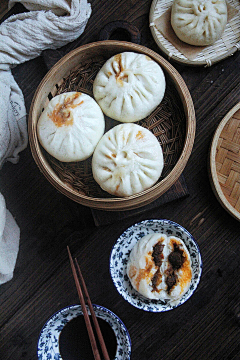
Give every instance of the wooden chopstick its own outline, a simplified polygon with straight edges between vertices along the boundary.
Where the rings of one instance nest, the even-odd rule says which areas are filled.
[[[92,316],[93,321],[102,351],[105,360],[110,360],[106,347],[101,331],[99,326],[98,321],[93,308],[87,288],[78,263],[75,257],[75,261],[79,276],[82,285],[83,291],[82,291],[80,283],[77,274],[72,257],[70,251],[69,247],[67,246],[68,253],[73,274],[78,294],[82,309],[87,329],[92,348],[95,360],[101,360],[96,341],[88,313],[85,302],[83,292],[84,292],[89,309]]]
[[[70,260],[70,262],[74,278],[78,294],[82,309],[89,337],[91,344],[91,345],[95,360],[101,360],[97,345],[93,331],[88,313],[85,303],[84,298],[79,281],[77,275],[77,274],[72,257],[70,252],[69,247],[67,247]]]
[[[81,272],[80,267],[77,261],[77,259],[75,259],[75,260],[79,275],[82,285],[86,298],[88,304],[92,317],[95,328],[99,341],[102,351],[103,355],[105,360],[110,360],[106,347],[101,331],[100,327],[99,326],[98,321],[93,308],[84,279]]]

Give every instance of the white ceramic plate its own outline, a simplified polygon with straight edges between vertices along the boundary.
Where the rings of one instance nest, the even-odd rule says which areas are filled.
[[[114,285],[123,298],[132,305],[140,309],[151,312],[161,312],[170,310],[184,303],[193,293],[196,289],[200,280],[202,269],[202,262],[199,248],[193,236],[185,229],[181,226],[169,220],[161,219],[162,220],[154,219],[152,220],[145,220],[130,227],[119,237],[112,249],[110,257],[110,272]],[[126,272],[128,259],[133,246],[144,236],[153,232],[160,233],[164,233],[178,237],[184,242],[188,249],[192,263],[192,270],[193,274],[189,290],[185,293],[178,304],[174,306],[165,301],[147,299],[136,291],[132,286],[129,280]]]
[[[62,360],[59,350],[59,337],[64,326],[71,320],[78,316],[83,315],[82,309],[80,305],[74,305],[67,307],[60,310],[50,317],[42,329],[39,337],[37,353],[38,355],[38,360],[47,360],[51,359],[58,360]],[[116,336],[117,346],[116,356],[114,360],[130,360],[131,350],[131,342],[129,334],[125,326],[121,320],[111,311],[101,306],[92,304],[96,315],[96,316],[106,321],[112,328]]]

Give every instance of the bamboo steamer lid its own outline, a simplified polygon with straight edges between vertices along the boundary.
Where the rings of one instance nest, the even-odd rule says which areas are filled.
[[[218,200],[225,210],[227,210],[232,216],[238,220],[240,220],[240,103],[238,103],[229,111],[220,123],[215,133],[211,144],[209,164],[209,172],[211,184],[214,192]]]
[[[189,91],[183,79],[173,66],[163,58],[148,48],[128,42],[109,40],[84,45],[67,54],[48,72],[37,88],[30,109],[28,125],[30,147],[34,159],[40,170],[51,184],[62,193],[76,202],[92,208],[104,210],[129,210],[141,207],[150,203],[159,197],[169,189],[180,176],[186,165],[194,143],[196,123],[194,107]],[[39,143],[36,130],[39,117],[44,108],[51,98],[57,94],[67,91],[79,91],[84,92],[92,96],[92,86],[94,78],[104,62],[112,56],[125,51],[131,51],[146,54],[158,63],[164,71],[167,83],[166,94],[160,106],[147,118],[139,122],[139,125],[144,126],[154,133],[163,148],[165,166],[162,175],[157,183],[149,189],[137,194],[123,198],[119,198],[111,196],[102,190],[94,181],[91,170],[91,158],[84,162],[72,163],[61,163],[46,153]],[[114,125],[110,119],[106,119],[106,130]]]

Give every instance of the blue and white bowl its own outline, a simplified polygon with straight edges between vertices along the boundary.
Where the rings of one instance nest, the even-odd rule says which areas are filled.
[[[202,262],[199,248],[193,236],[185,229],[180,225],[169,220],[161,219],[153,219],[151,220],[145,220],[129,227],[118,239],[112,249],[110,257],[110,272],[114,285],[123,298],[136,308],[151,312],[162,312],[170,310],[186,302],[192,295],[196,289],[199,283],[202,271]],[[130,253],[135,244],[144,236],[154,232],[157,233],[164,233],[167,235],[172,235],[181,239],[185,244],[189,252],[191,258],[193,274],[189,290],[183,295],[180,301],[177,305],[171,305],[168,301],[154,300],[148,299],[140,294],[133,288],[127,275],[127,265]]]
[[[82,309],[80,305],[72,305],[67,307],[60,310],[50,317],[43,327],[40,333],[38,344],[37,352],[38,356],[38,360],[62,360],[62,358],[59,349],[59,337],[65,325],[71,320],[83,314]],[[114,360],[130,360],[131,352],[131,342],[129,334],[125,326],[118,316],[108,309],[98,305],[93,305],[94,311],[97,317],[103,319],[110,325],[114,332],[116,337],[117,345],[116,355]]]

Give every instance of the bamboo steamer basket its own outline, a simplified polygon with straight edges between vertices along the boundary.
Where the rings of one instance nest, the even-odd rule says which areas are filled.
[[[239,139],[240,127],[240,103],[237,103],[226,115],[222,120],[218,126],[213,137],[210,149],[209,164],[209,170],[210,182],[215,195],[218,200],[224,209],[237,220],[240,221],[240,143]]]
[[[176,48],[158,29],[155,24],[155,20],[164,14],[168,10],[170,9],[173,3],[173,0],[153,0],[151,6],[149,16],[149,22],[152,35],[156,43],[160,49],[170,59],[178,63],[190,66],[202,66],[209,67],[231,56],[240,49],[240,4],[239,0],[227,0],[228,10],[229,14],[235,11],[229,19],[223,34],[220,39],[213,44],[202,48],[194,59],[189,59],[181,50]]]
[[[153,51],[143,46],[127,42],[111,40],[105,40],[84,45],[67,54],[50,69],[39,85],[34,95],[30,110],[28,123],[29,141],[32,154],[37,165],[48,181],[59,191],[74,201],[90,208],[113,211],[129,210],[141,207],[150,203],[167,191],[178,179],[185,167],[192,150],[195,136],[196,121],[193,103],[187,87],[181,76],[170,63]],[[82,91],[92,96],[91,88],[96,72],[96,68],[94,74],[90,73],[89,80],[86,84],[85,78],[81,80],[81,84],[76,86],[77,78],[85,73],[85,64],[93,66],[100,61],[100,68],[104,62],[112,56],[125,51],[131,51],[145,54],[157,62],[162,68],[165,74],[167,85],[165,97],[160,105],[160,109],[156,109],[155,114],[151,115],[138,123],[153,132],[162,145],[165,165],[159,181],[152,187],[140,193],[128,197],[120,198],[114,197],[103,191],[93,179],[91,171],[91,158],[85,161],[76,163],[61,163],[47,154],[38,141],[37,132],[37,123],[42,111],[50,99],[57,94],[66,91]],[[117,124],[106,119],[106,130]]]

